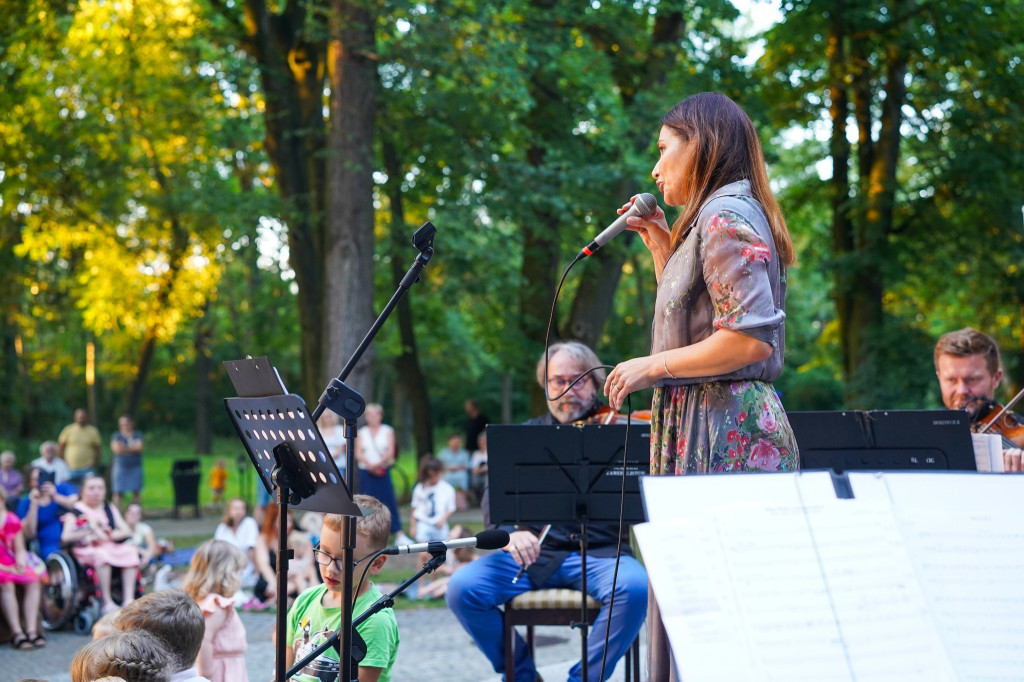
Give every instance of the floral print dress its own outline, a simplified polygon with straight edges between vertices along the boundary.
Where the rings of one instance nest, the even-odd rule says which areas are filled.
[[[772,383],[781,374],[784,349],[785,268],[780,263],[767,219],[745,180],[722,187],[705,203],[698,217],[664,267],[659,283],[652,337],[652,354],[697,343],[719,329],[738,331],[771,344],[775,350],[767,360],[754,363],[726,375],[688,379],[666,379],[655,386],[651,422],[651,474],[681,474],[738,471],[782,471],[799,469],[798,448],[784,410]]]

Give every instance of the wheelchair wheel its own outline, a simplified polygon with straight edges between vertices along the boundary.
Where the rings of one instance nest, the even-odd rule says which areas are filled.
[[[54,552],[46,559],[48,583],[44,588],[41,606],[42,624],[48,630],[58,630],[66,625],[74,615],[78,594],[78,585],[77,566],[69,555],[63,552]]]
[[[91,635],[93,624],[100,618],[100,610],[98,604],[93,603],[81,610],[73,619],[73,628],[76,634],[83,635]]]

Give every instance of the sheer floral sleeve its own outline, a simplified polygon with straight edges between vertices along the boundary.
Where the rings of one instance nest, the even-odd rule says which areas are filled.
[[[703,225],[700,243],[700,259],[703,264],[703,275],[713,307],[712,325],[715,330],[724,329],[740,332],[776,346],[778,342],[777,328],[785,320],[785,312],[776,306],[770,281],[770,270],[779,266],[773,262],[774,251],[743,216],[731,210],[722,210],[711,216]]]

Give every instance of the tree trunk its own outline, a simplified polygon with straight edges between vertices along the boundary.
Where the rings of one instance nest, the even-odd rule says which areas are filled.
[[[831,186],[833,218],[832,227],[836,274],[835,299],[842,350],[846,406],[853,408],[873,408],[872,399],[881,369],[875,341],[883,336],[884,325],[883,298],[887,240],[892,228],[897,169],[901,140],[902,108],[906,99],[907,57],[896,35],[887,42],[885,89],[876,141],[873,136],[877,126],[872,111],[872,78],[864,38],[850,39],[843,13],[845,6],[840,4],[832,17],[829,55],[831,110],[833,129],[831,144],[834,171]],[[849,164],[851,155],[846,136],[849,95],[851,91],[858,133],[857,158],[857,211],[850,206]],[[899,14],[906,15],[913,3],[903,0]],[[849,59],[844,48],[846,40],[852,40]]]
[[[625,261],[625,252],[614,249],[602,249],[586,260],[574,275],[580,278],[581,283],[572,302],[572,309],[565,327],[567,337],[578,340],[592,348],[596,348],[606,321],[612,310],[615,293],[621,280],[622,268]]]
[[[326,380],[337,374],[347,363],[374,320],[374,215],[372,178],[376,79],[374,17],[357,2],[333,0],[330,53],[331,117],[329,143],[328,178],[330,191],[326,269],[326,316],[328,320],[325,359],[329,372],[320,377]],[[372,345],[345,379],[345,383],[371,400],[373,350]]]
[[[839,3],[833,12],[828,47],[830,114],[832,125],[830,141],[830,154],[834,165],[829,187],[832,216],[831,232],[834,259],[836,263],[834,270],[834,296],[841,337],[841,353],[844,378],[848,379],[855,373],[857,360],[855,342],[849,335],[856,275],[852,260],[854,248],[853,225],[850,214],[850,190],[849,169],[851,150],[847,135],[847,119],[849,111],[849,101],[845,79],[847,68],[844,4]]]
[[[403,383],[403,390],[411,406],[416,455],[434,451],[431,412],[429,397],[429,387],[419,362],[411,302],[414,292],[410,291],[398,304],[396,312],[398,320],[401,348],[395,363],[399,382]],[[400,284],[415,256],[407,238],[403,199],[401,190],[402,166],[393,140],[389,138],[383,142],[383,151],[385,170],[389,178],[386,189],[391,209],[391,238],[390,242],[392,283],[396,288]]]
[[[285,3],[281,14],[273,14],[263,0],[245,0],[244,45],[257,60],[265,102],[266,150],[275,172],[276,185],[289,210],[284,218],[288,228],[289,264],[294,271],[298,288],[299,336],[302,372],[301,391],[309,402],[319,396],[324,386],[323,344],[324,336],[324,160],[325,134],[322,108],[325,42],[306,38],[323,32],[322,20],[308,18],[303,1]],[[233,18],[231,9],[222,9],[226,16]]]
[[[211,375],[213,364],[211,360],[209,345],[214,333],[212,327],[207,321],[205,314],[208,309],[208,305],[203,308],[204,315],[197,320],[194,344],[196,380],[196,416],[195,421],[196,435],[195,450],[196,454],[212,454],[212,434],[210,416],[212,410],[211,399]]]

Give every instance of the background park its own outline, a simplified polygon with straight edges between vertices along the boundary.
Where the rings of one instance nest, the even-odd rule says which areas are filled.
[[[146,437],[146,508],[169,507],[171,461],[199,456],[206,470],[220,456],[233,468],[227,494],[240,491],[239,447],[220,402],[233,394],[222,361],[268,354],[290,389],[312,403],[345,363],[415,258],[410,234],[427,219],[438,228],[433,260],[348,380],[397,428],[406,479],[418,454],[435,451],[462,424],[464,400],[474,397],[493,421],[519,421],[544,410],[533,374],[561,270],[632,194],[655,189],[650,177],[661,113],[690,93],[714,89],[732,96],[750,113],[762,134],[773,182],[797,245],[798,263],[789,273],[786,369],[777,386],[788,410],[938,407],[931,350],[939,333],[969,325],[993,335],[1002,347],[1010,389],[1019,388],[1024,347],[1024,89],[1024,3],[1019,0],[789,0],[785,2],[469,0],[422,3],[352,0],[0,0],[0,444],[25,464],[84,406],[107,441],[121,413],[131,413]],[[610,364],[646,351],[656,282],[643,245],[627,233],[573,269],[562,289],[551,336],[580,338]]]

